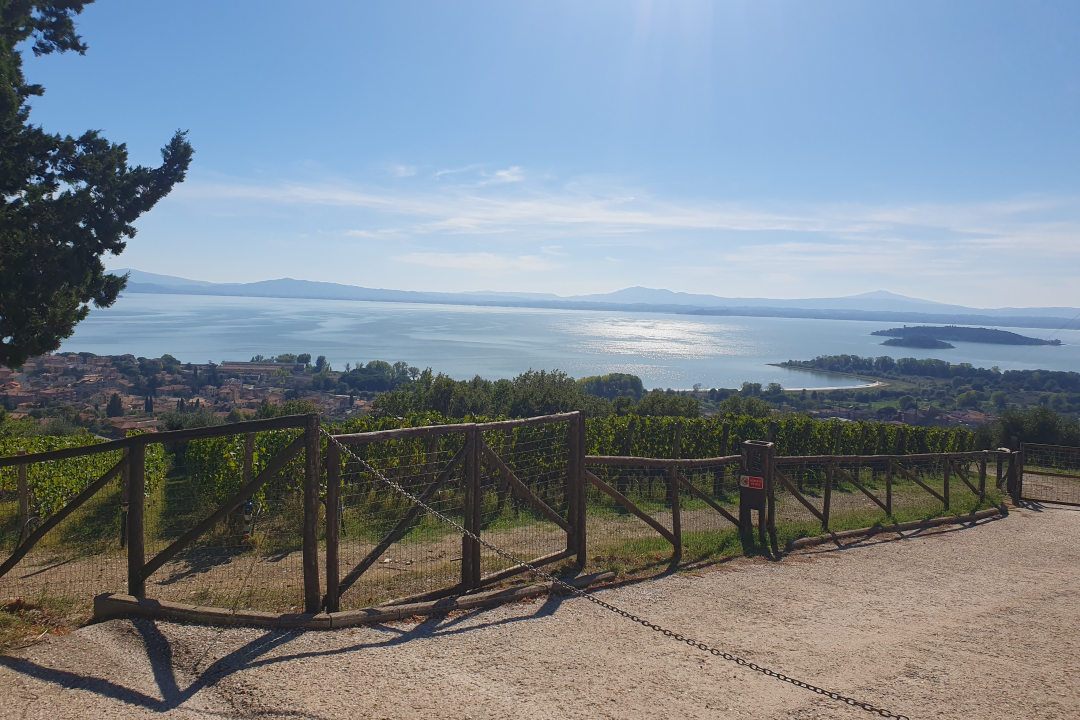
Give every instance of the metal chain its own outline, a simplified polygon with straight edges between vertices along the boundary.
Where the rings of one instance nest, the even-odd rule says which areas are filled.
[[[672,639],[759,673],[875,714],[881,717],[896,720],[911,720],[907,716],[895,714],[885,709],[782,674],[739,657],[665,628],[627,611],[623,610],[565,582],[541,569],[484,540],[478,535],[466,530],[463,526],[422,501],[399,484],[385,476],[323,429],[323,434],[343,452],[350,456],[381,481],[437,518],[491,551],[517,565],[523,566],[563,590]]]

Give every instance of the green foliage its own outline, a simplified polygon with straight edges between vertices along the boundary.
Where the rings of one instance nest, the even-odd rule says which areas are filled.
[[[40,519],[47,519],[87,486],[95,481],[122,458],[120,450],[75,458],[28,465],[28,483],[31,493],[33,511]],[[15,456],[20,449],[31,454],[72,447],[84,447],[105,442],[88,435],[66,437],[45,436],[30,438],[0,440],[0,457]],[[151,444],[147,446],[145,468],[145,484],[148,495],[164,478],[167,470],[165,452],[161,445]],[[16,467],[0,468],[0,498],[13,496],[17,493],[18,476]]]
[[[1012,437],[1018,438],[1019,442],[1040,443],[1070,446],[1080,446],[1080,422],[1065,417],[1048,407],[1040,406],[1025,409],[1011,408],[1002,413],[999,422],[997,441],[999,446],[1007,447]]]
[[[158,416],[162,422],[165,430],[175,430],[190,429],[220,425],[225,422],[209,407],[200,407],[194,410],[186,412],[167,412]]]
[[[621,373],[613,373],[601,376],[591,376],[577,380],[587,393],[610,400],[622,397],[628,397],[638,400],[642,397],[644,390],[641,379],[636,375]]]
[[[760,398],[751,396],[731,395],[718,403],[717,414],[721,416],[734,415],[744,415],[758,418],[769,417],[772,413],[772,406],[766,401]]]
[[[124,413],[122,402],[118,394],[117,393],[113,393],[108,401],[106,409],[106,415],[109,417],[121,417]]]
[[[256,414],[254,419],[264,419],[296,415],[309,414],[318,412],[317,408],[310,401],[301,399],[292,399],[279,404],[274,404],[264,400]]]
[[[649,416],[677,417],[696,418],[700,416],[700,403],[695,397],[673,394],[669,395],[661,392],[650,392],[630,411],[635,414]]]
[[[78,138],[47,133],[30,122],[30,98],[44,94],[42,86],[28,83],[23,74],[20,44],[31,39],[34,55],[71,51],[83,54],[87,48],[76,33],[73,19],[87,3],[82,0],[54,2],[6,0],[0,4],[0,175],[0,364],[20,366],[28,357],[55,350],[89,312],[89,302],[100,308],[113,305],[127,278],[106,273],[100,258],[106,253],[119,255],[136,232],[133,222],[183,180],[194,150],[179,131],[162,151],[163,163],[159,168],[129,167],[126,146],[108,142],[96,131],[88,131]]]

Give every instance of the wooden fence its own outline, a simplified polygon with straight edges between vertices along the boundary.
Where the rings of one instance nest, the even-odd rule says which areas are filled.
[[[678,435],[671,458],[585,455],[585,416],[577,412],[509,421],[439,425],[322,437],[317,415],[293,416],[213,427],[140,435],[88,446],[0,458],[0,468],[18,467],[19,542],[0,568],[2,579],[46,536],[111,483],[123,479],[123,530],[127,595],[145,599],[149,579],[222,522],[235,515],[287,467],[292,467],[302,499],[301,542],[302,607],[305,613],[340,612],[343,596],[366,597],[357,590],[389,563],[388,549],[405,547],[425,514],[422,507],[389,490],[380,480],[391,479],[424,503],[441,507],[473,535],[491,534],[492,545],[521,541],[512,551],[533,567],[571,559],[584,567],[589,549],[588,524],[603,532],[617,524],[595,515],[594,499],[636,518],[672,547],[674,562],[682,558],[686,519],[683,502],[695,504],[693,522],[701,523],[702,511],[748,535],[752,533],[750,496],[762,541],[770,533],[775,548],[777,513],[805,512],[828,533],[841,488],[846,498],[858,494],[888,518],[894,514],[894,485],[912,488],[950,510],[954,487],[969,491],[981,502],[986,498],[988,474],[996,471],[995,488],[1005,486],[1017,504],[1023,495],[1023,453],[1009,450],[916,454],[777,457],[772,441],[745,441],[738,456],[680,459]],[[148,558],[144,511],[147,446],[171,446],[227,436],[244,436],[242,483]],[[122,451],[122,457],[34,527],[29,508],[28,467],[33,464]],[[528,570],[527,565],[497,566],[473,537],[460,536],[460,557],[439,560],[444,564],[461,561],[455,578],[413,575],[434,586],[378,602],[382,606],[412,603],[474,591]],[[254,470],[255,432],[301,430],[285,439]],[[359,525],[374,511],[382,512],[375,537],[343,536],[353,515]],[[650,510],[642,499],[660,488],[662,511]],[[647,472],[640,486],[632,488],[626,473]],[[757,486],[740,481],[748,477],[762,482]],[[397,578],[411,571],[401,566]]]

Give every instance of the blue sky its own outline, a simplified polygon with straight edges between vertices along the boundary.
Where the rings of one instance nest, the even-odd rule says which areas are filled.
[[[25,58],[28,78],[47,87],[31,118],[51,131],[78,133],[93,127],[129,147],[133,162],[154,163],[172,131],[187,128],[197,153],[188,180],[138,223],[139,234],[110,265],[215,281],[251,281],[285,276],[397,289],[530,291],[581,294],[638,285],[729,296],[812,297],[880,290],[982,307],[1080,304],[1080,3],[1048,2],[606,2],[163,2],[98,0],[78,20],[89,53]]]

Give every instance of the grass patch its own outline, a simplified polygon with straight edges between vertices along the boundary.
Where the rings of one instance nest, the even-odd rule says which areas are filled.
[[[0,655],[5,655],[28,646],[46,634],[63,635],[84,624],[91,618],[89,612],[73,601],[42,596],[31,602],[20,599],[13,599],[0,606]]]

